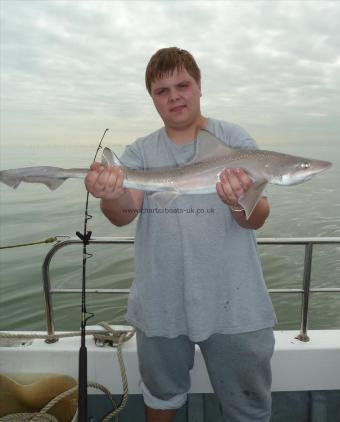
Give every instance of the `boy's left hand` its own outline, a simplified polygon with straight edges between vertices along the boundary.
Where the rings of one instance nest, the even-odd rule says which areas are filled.
[[[219,196],[222,201],[227,205],[231,207],[235,207],[239,206],[238,200],[242,197],[252,184],[252,181],[244,170],[236,168],[230,169],[224,169],[220,175],[220,181],[216,185],[216,189]]]

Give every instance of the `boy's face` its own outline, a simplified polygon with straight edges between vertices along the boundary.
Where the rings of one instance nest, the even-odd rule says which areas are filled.
[[[180,129],[188,127],[196,121],[200,116],[200,105],[201,89],[193,77],[183,68],[181,71],[175,70],[172,75],[157,79],[151,83],[151,94],[154,104],[166,127],[170,127],[174,129]]]

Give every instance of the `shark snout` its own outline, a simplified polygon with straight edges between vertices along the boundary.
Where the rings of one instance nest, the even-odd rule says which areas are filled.
[[[316,174],[318,173],[326,170],[332,166],[332,163],[328,161],[318,160],[314,160],[311,162],[311,166],[312,174]]]

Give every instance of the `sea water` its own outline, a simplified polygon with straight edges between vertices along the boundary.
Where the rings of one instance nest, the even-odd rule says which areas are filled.
[[[257,237],[340,237],[340,148],[336,145],[289,145],[265,146],[265,148],[287,153],[332,161],[333,167],[304,184],[292,187],[269,186],[266,191],[271,205],[271,214],[264,227],[257,231]],[[81,180],[67,180],[57,191],[50,191],[42,184],[22,184],[16,191],[0,184],[0,242],[1,246],[28,243],[54,236],[74,236],[77,230],[82,232],[86,191]],[[41,268],[43,260],[51,245],[39,245],[0,250],[0,330],[25,329],[42,330],[46,328]],[[87,262],[87,288],[129,288],[133,279],[133,245],[91,245],[87,248],[94,256]],[[3,148],[0,160],[0,169],[40,165],[48,165],[64,167],[87,167],[92,160],[95,148],[88,146],[60,146],[12,147]],[[259,246],[267,288],[301,288],[304,257],[304,246]],[[50,270],[52,288],[81,288],[82,249],[80,244],[62,249],[53,259]],[[312,273],[312,287],[340,287],[340,245],[314,246]],[[340,328],[340,294],[328,293],[313,293],[311,299],[309,329]],[[104,320],[112,323],[123,324],[127,298],[126,294],[112,295],[87,294],[87,310],[94,313],[91,324]],[[57,330],[78,329],[80,325],[80,294],[53,295],[55,326]],[[299,329],[301,294],[272,294],[272,298],[279,320],[278,329]],[[94,236],[134,236],[135,223],[119,228],[112,226],[99,211],[98,200],[91,198],[89,211],[93,218],[88,222]],[[115,151],[120,155],[124,146],[114,146]]]

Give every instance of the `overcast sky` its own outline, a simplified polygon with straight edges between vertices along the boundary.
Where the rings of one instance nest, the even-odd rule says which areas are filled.
[[[127,143],[160,127],[162,123],[155,110],[144,86],[144,71],[150,56],[160,47],[177,46],[189,50],[196,58],[202,72],[202,111],[204,115],[235,122],[247,129],[261,145],[288,142],[340,142],[340,28],[340,1],[256,1],[155,1],[42,0],[38,1],[1,0],[1,132],[2,146],[25,144],[97,143],[105,128],[110,128],[111,143]]]

